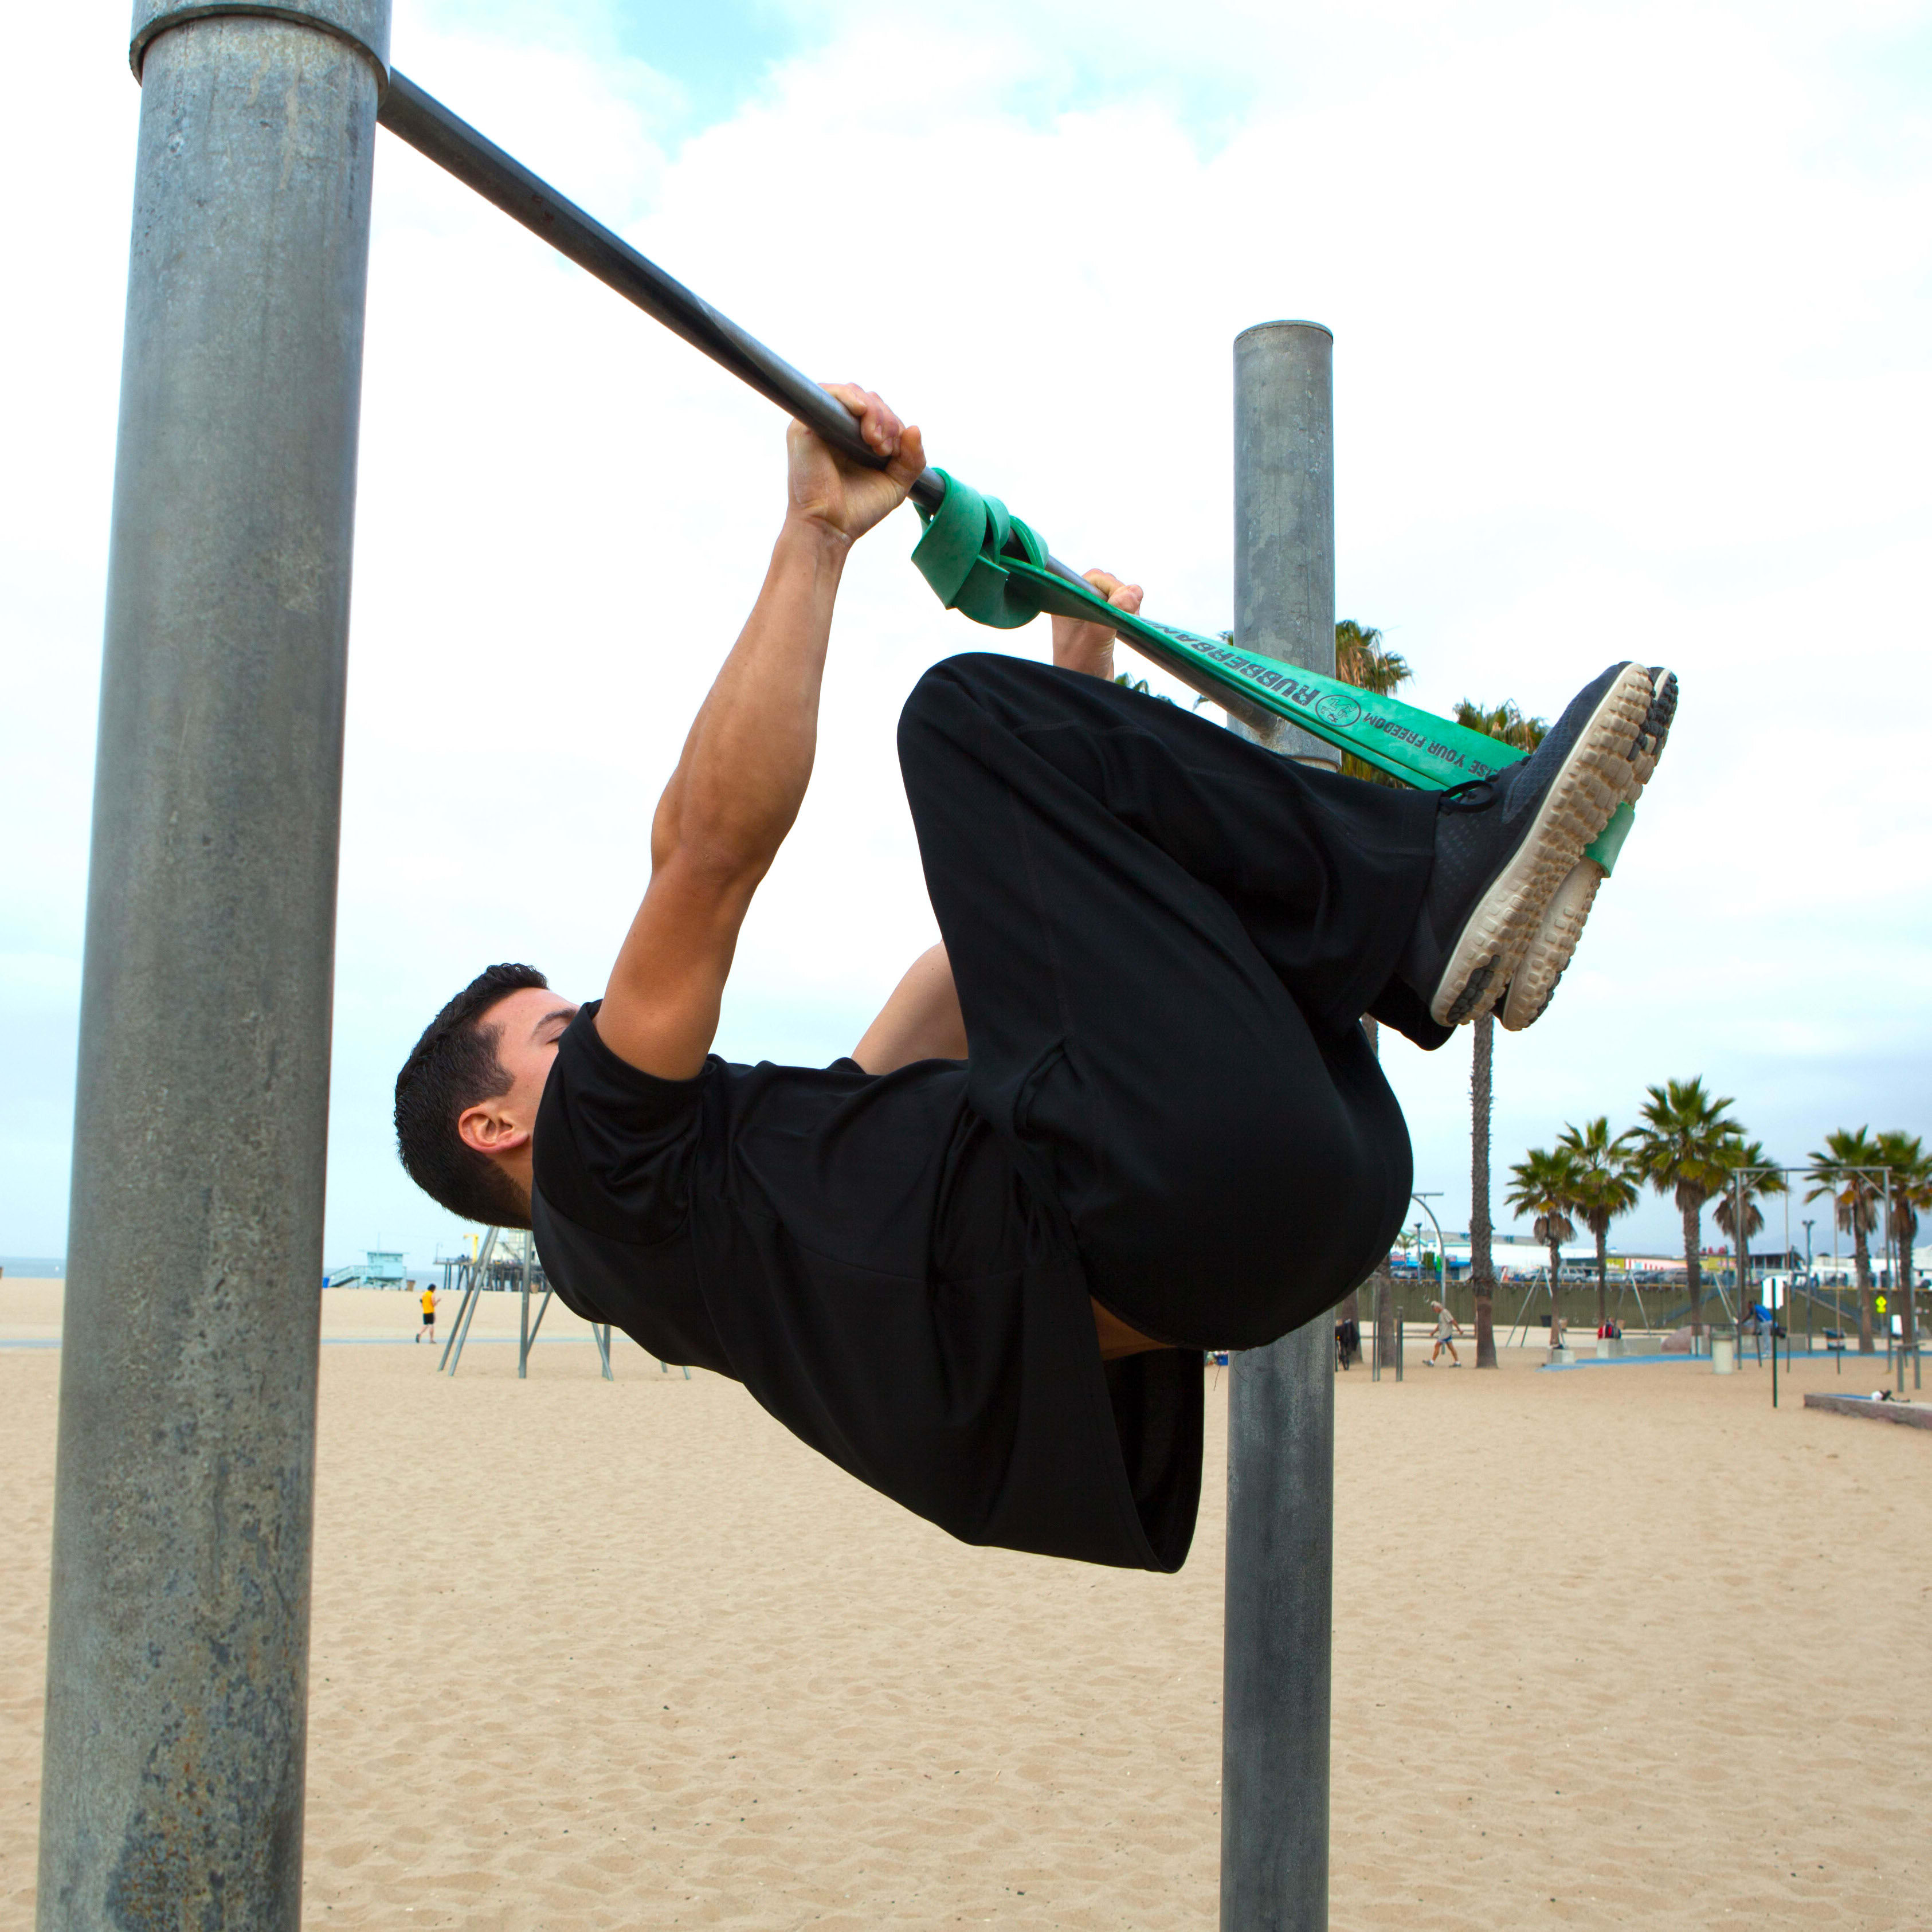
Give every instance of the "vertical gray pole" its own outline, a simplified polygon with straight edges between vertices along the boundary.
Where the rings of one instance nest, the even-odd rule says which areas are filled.
[[[1904,1272],[1898,1263],[1899,1243],[1893,1220],[1889,1168],[1883,1173],[1887,1246],[1891,1253],[1892,1279],[1888,1298],[1886,1324],[1888,1354],[1892,1354],[1896,1366],[1897,1394],[1902,1398],[1904,1393],[1905,1367],[1905,1342],[1910,1316],[1900,1317],[1899,1345],[1894,1352],[1892,1344],[1892,1316],[1891,1304],[1898,1301]]]
[[[520,1330],[518,1374],[520,1379],[526,1378],[528,1359],[532,1341],[529,1306],[531,1288],[531,1261],[532,1237],[526,1231],[524,1252],[520,1262]]]
[[[1326,1313],[1266,1348],[1234,1355],[1230,1372],[1220,1926],[1224,1932],[1313,1932],[1328,1925],[1329,1778],[1334,1453],[1334,1350]],[[1316,323],[1276,322],[1244,331],[1235,342],[1235,641],[1243,649],[1333,676],[1335,669],[1331,334]],[[1334,765],[1334,752],[1288,724],[1244,718],[1249,734],[1288,755]]]
[[[111,536],[84,968],[56,1483],[38,1909],[42,1928],[293,1928],[299,1918],[316,1370],[346,647],[373,136],[387,40],[388,0],[283,0],[276,20],[146,0],[135,9],[134,63],[143,79]]]

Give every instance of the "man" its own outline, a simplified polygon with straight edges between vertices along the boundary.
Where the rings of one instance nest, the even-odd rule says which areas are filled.
[[[1432,1349],[1427,1365],[1433,1366],[1438,1356],[1446,1349],[1454,1366],[1460,1366],[1460,1356],[1455,1346],[1454,1336],[1461,1333],[1460,1322],[1441,1301],[1436,1300],[1430,1304],[1436,1317]]]
[[[425,1339],[433,1344],[436,1340],[434,1329],[436,1310],[440,1300],[440,1296],[427,1282],[419,1298],[421,1318],[421,1326],[414,1340],[419,1342]]]
[[[874,394],[835,388],[884,469],[850,464],[795,422],[789,432],[789,506],[758,600],[694,722],[652,822],[651,879],[600,1002],[578,1008],[527,966],[492,967],[448,1004],[418,1042],[397,1083],[398,1143],[410,1173],[451,1210],[482,1222],[530,1227],[556,1292],[581,1316],[622,1327],[653,1355],[732,1376],[799,1436],[863,1480],[967,1541],[1168,1571],[1184,1560],[1198,1502],[1204,1348],[1259,1346],[1328,1309],[1387,1253],[1412,1187],[1406,1126],[1358,1022],[1366,1012],[1428,1047],[1499,995],[1534,943],[1550,899],[1620,797],[1633,796],[1654,680],[1640,666],[1613,666],[1573,704],[1535,758],[1459,796],[1377,788],[1294,766],[1181,710],[1112,685],[1112,632],[1103,624],[1055,621],[1052,668],[979,655],[940,664],[918,682],[899,725],[900,760],[942,944],[914,963],[848,1059],[824,1069],[730,1066],[709,1054],[740,924],[805,796],[836,592],[850,546],[901,502],[925,463],[922,442]],[[1097,572],[1089,579],[1120,609],[1137,609],[1140,590]]]

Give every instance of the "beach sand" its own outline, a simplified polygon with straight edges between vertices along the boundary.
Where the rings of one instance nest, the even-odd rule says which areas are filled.
[[[871,1494],[793,1442],[729,1382],[667,1373],[620,1337],[612,1384],[579,1327],[548,1322],[527,1382],[480,1322],[460,1378],[440,1380],[425,1348],[331,1344],[322,1359],[305,1924],[557,1932],[660,1926],[1209,1928],[1216,1923],[1225,1376],[1211,1394],[1206,1500],[1191,1562],[1170,1580],[965,1549]],[[1412,1347],[1406,1381],[1339,1380],[1332,1917],[1335,1927],[1922,1927],[1932,1923],[1932,1732],[1924,1710],[1932,1623],[1932,1436],[1802,1411],[1804,1387],[1874,1388],[1877,1366],[1799,1366],[1775,1414],[1763,1372],[1717,1378],[1702,1363],[1535,1372],[1540,1354],[1509,1356],[1501,1373],[1425,1368]],[[0,1528],[0,1928],[31,1924],[57,1352],[0,1348],[0,1444],[13,1502]],[[407,1334],[415,1308],[400,1295],[325,1304],[328,1332]],[[58,1328],[58,1291],[0,1282],[0,1340]],[[490,1328],[514,1331],[514,1298],[490,1297]]]

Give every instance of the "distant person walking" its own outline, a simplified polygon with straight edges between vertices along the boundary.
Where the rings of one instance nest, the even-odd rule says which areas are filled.
[[[426,1285],[420,1297],[422,1316],[420,1328],[414,1340],[418,1342],[426,1338],[433,1344],[436,1340],[435,1330],[436,1310],[440,1296]]]
[[[1432,1350],[1426,1365],[1433,1366],[1438,1355],[1446,1348],[1454,1366],[1460,1366],[1460,1357],[1454,1345],[1454,1336],[1461,1332],[1460,1323],[1440,1300],[1435,1300],[1430,1304],[1436,1318]]]

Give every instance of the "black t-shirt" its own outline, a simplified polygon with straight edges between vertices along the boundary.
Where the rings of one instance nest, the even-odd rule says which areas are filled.
[[[964,1064],[933,1060],[873,1077],[847,1059],[822,1070],[729,1064],[713,1056],[691,1081],[663,1081],[620,1060],[596,1034],[592,1004],[566,1030],[541,1103],[535,1136],[532,1220],[540,1257],[560,1298],[584,1318],[616,1324],[662,1360],[698,1365],[739,1380],[775,1418],[854,1476],[964,1540],[1133,1568],[1178,1570],[1191,1542],[1200,1486],[1203,1392],[1198,1353],[1165,1350],[1101,1364],[1082,1268],[1062,1214],[1028,1188],[994,1131],[967,1105]]]

